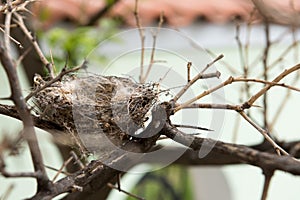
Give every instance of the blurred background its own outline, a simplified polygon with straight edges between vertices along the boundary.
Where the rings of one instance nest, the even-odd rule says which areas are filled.
[[[170,67],[179,74],[185,74],[187,60],[197,63],[194,75],[217,55],[224,54],[224,58],[214,66],[221,72],[221,80],[225,80],[230,76],[244,76],[246,71],[248,77],[271,80],[284,69],[294,66],[299,60],[299,21],[300,1],[258,0],[213,0],[209,1],[199,0],[176,1],[168,0],[139,0],[138,5],[139,19],[143,27],[157,27],[162,14],[164,19],[162,31],[158,35],[157,45],[161,51],[157,51],[157,57],[168,61],[162,65]],[[90,72],[108,75],[132,75],[131,73],[140,62],[140,57],[136,45],[141,45],[138,34],[126,35],[127,31],[137,28],[134,13],[136,1],[132,0],[64,0],[37,1],[31,5],[27,23],[36,33],[46,55],[54,61],[58,73],[68,60],[68,66],[75,66],[88,59]],[[151,171],[155,166],[143,164],[138,166],[124,176],[121,181],[121,188],[147,199],[185,199],[208,200],[222,199],[226,200],[253,199],[260,199],[263,188],[264,177],[260,168],[246,165],[211,166],[183,166],[173,165],[148,173],[134,173],[138,171]],[[267,105],[267,124],[261,108],[252,108],[250,112],[252,118],[260,125],[271,130],[272,135],[281,141],[299,141],[298,131],[300,127],[298,116],[300,110],[298,93],[277,87],[268,92]],[[203,137],[211,137],[222,141],[247,145],[260,144],[263,140],[260,134],[236,113],[231,111],[225,111],[222,117],[220,128],[216,134],[202,133]],[[269,190],[268,199],[299,199],[300,178],[281,172],[276,172]],[[33,180],[27,179],[6,179],[0,177],[0,195],[5,199],[22,199],[30,196],[34,193]],[[59,169],[64,160],[49,133],[39,130],[38,134],[46,165]],[[264,85],[255,84],[247,85],[242,83],[224,87],[225,103],[236,104],[243,102]],[[25,95],[32,86],[32,79],[35,73],[45,74],[35,54],[30,52],[22,62],[23,68],[18,69],[23,85]],[[21,157],[7,157],[7,170],[12,171],[28,171],[33,168],[26,160],[30,158],[28,150],[24,144],[21,150]],[[21,128],[21,123],[16,120],[0,115],[1,138],[5,135],[17,135]],[[196,124],[209,128],[213,125],[212,110],[199,110]],[[0,70],[0,97],[9,97],[9,86],[2,67]],[[269,48],[268,59],[268,76],[264,75],[263,58],[268,40],[272,43]],[[300,85],[298,80],[299,72],[285,78],[285,83],[296,87]],[[128,199],[128,195],[113,191],[107,199]],[[24,36],[16,31],[14,37],[25,43]],[[176,60],[170,52],[174,52],[182,59]],[[54,176],[55,172],[49,169],[49,174]],[[262,107],[263,100],[256,103]],[[17,51],[23,51],[16,48],[15,53],[23,53]],[[194,120],[186,117],[187,122]],[[119,56],[126,51],[126,56]],[[5,100],[0,103],[10,104]],[[200,89],[206,88],[205,83]],[[163,49],[168,49],[167,55]],[[199,60],[189,60],[195,57]],[[165,85],[171,87],[177,85]]]

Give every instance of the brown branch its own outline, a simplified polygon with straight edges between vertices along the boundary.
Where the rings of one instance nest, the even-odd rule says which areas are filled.
[[[57,172],[51,181],[54,182],[55,182],[55,181],[59,175],[63,173],[63,170],[73,159],[72,155],[68,160],[65,161],[62,165],[57,171]]]
[[[162,131],[163,134],[179,143],[192,149],[196,152],[202,148],[209,148],[213,147],[212,150],[213,153],[218,153],[224,155],[228,155],[234,159],[238,159],[240,162],[245,163],[265,169],[272,170],[279,170],[288,172],[295,175],[300,175],[300,162],[297,160],[290,156],[279,156],[275,154],[271,153],[262,152],[243,145],[233,144],[212,140],[214,139],[196,137],[191,135],[186,134],[182,132],[168,124],[167,123],[165,127]]]
[[[161,163],[164,163],[164,158],[170,157],[170,155],[178,155],[183,154],[172,164],[178,164],[188,166],[207,166],[205,165],[214,166],[220,166],[229,165],[244,164],[243,160],[242,160],[235,156],[233,156],[229,153],[225,153],[217,150],[213,148],[205,157],[199,159],[199,150],[194,150],[190,148],[170,146],[163,146],[163,151],[162,150],[160,155],[161,159]],[[278,142],[282,147],[292,155],[299,159],[300,155],[300,141],[295,141],[293,142]],[[256,145],[248,146],[246,147],[260,152],[270,153],[275,155],[273,146],[269,143],[265,141],[261,143]],[[141,160],[141,163],[146,162],[144,163],[160,164],[160,157],[155,160]],[[151,150],[162,149],[162,146],[158,145]],[[244,148],[244,145],[238,145],[240,148]],[[232,145],[236,145],[238,144],[230,144]]]
[[[237,41],[239,55],[241,64],[244,70],[248,68],[245,68],[246,64],[245,66],[245,60],[244,56],[245,58],[243,51],[243,45],[240,38],[240,23],[237,23],[236,26],[236,33],[235,37],[236,43]],[[245,76],[247,74],[246,72]]]
[[[239,71],[238,73],[237,69],[227,62],[223,60],[221,60],[218,62],[222,64],[222,66],[225,66],[230,73],[230,74],[235,75],[239,74]],[[217,57],[217,54],[216,54],[209,49],[205,49],[206,52],[213,57]],[[202,51],[202,47],[200,47],[196,44],[192,43],[196,48],[200,48]]]
[[[141,76],[142,74],[142,79],[139,81],[142,83],[144,83],[148,77],[150,73],[152,68],[155,61],[154,58],[156,47],[157,36],[160,30],[164,20],[163,17],[163,13],[160,14],[160,19],[158,25],[158,26],[155,32],[152,32],[152,36],[153,40],[151,53],[150,62],[145,75],[144,77],[142,73]]]
[[[250,78],[246,78],[238,77],[239,78],[234,78],[233,82],[253,82],[266,84],[274,86],[278,86],[286,88],[290,90],[292,90],[300,92],[300,89],[284,83],[281,83],[268,81],[257,79]]]
[[[44,55],[38,43],[37,44],[37,40],[33,37],[31,33],[26,26],[22,17],[22,16],[17,13],[14,13],[14,15],[16,18],[14,21],[18,24],[20,28],[31,43],[40,59],[47,69],[51,78],[55,77],[54,76],[53,63],[50,63]]]
[[[264,129],[262,128],[254,122],[251,118],[247,116],[245,112],[241,111],[238,113],[248,122],[257,130],[261,133],[268,142],[273,146],[275,150],[278,154],[279,155],[281,155],[282,152],[284,155],[290,155],[282,148],[270,137],[268,132]]]
[[[27,177],[35,178],[39,179],[40,178],[43,176],[41,173],[35,172],[13,172],[13,173],[5,171],[4,169],[0,169],[1,175],[5,177],[16,178],[29,178]]]
[[[174,112],[176,112],[180,110],[185,107],[186,107],[203,97],[208,95],[217,90],[227,85],[232,83],[234,80],[234,78],[230,76],[227,80],[220,84],[214,87],[207,90],[206,90],[200,94],[191,99],[187,101],[182,104],[181,104],[175,108]],[[174,99],[176,100],[179,95],[176,95]],[[189,85],[194,79],[190,81],[187,85]],[[197,78],[198,80],[198,75]]]
[[[189,104],[189,105],[182,108],[183,109],[191,109],[195,108],[212,109],[222,109],[231,110],[240,111],[241,109],[242,108],[238,105],[224,104],[220,104],[204,103],[195,103],[193,104]],[[177,106],[180,106],[180,104],[177,104]]]
[[[210,131],[214,131],[210,129],[197,126],[189,125],[174,124],[173,124],[175,127],[182,128],[194,129],[199,130]]]
[[[249,147],[241,145],[225,143],[209,139],[196,137],[182,133],[170,125],[166,124],[165,128],[160,132],[180,143],[188,145],[191,147],[176,163],[188,165],[216,165],[233,164],[246,163],[266,169],[282,170],[296,175],[300,175],[300,166],[299,162],[288,156],[277,156],[272,153],[261,152],[262,149],[269,149],[268,145],[264,148],[259,146],[255,147]],[[38,199],[42,197],[54,197],[61,193],[73,191],[75,192],[69,195],[64,199],[69,199],[73,197],[80,198],[87,194],[92,195],[94,189],[98,190],[103,187],[105,187],[108,182],[120,172],[118,172],[105,166],[100,162],[96,161],[91,163],[83,169],[58,181],[59,182],[54,183],[53,189],[50,193],[48,192],[41,191],[32,199]],[[210,154],[206,157],[199,160],[197,152],[200,148],[211,145],[215,145]],[[115,160],[126,163],[124,166],[130,166],[134,165],[133,160],[129,160],[125,157],[117,157]],[[282,144],[283,147],[291,148],[292,144]],[[83,192],[74,191],[75,188],[82,188]],[[138,148],[132,143],[132,149]],[[153,162],[159,162],[159,158]],[[134,160],[140,162],[144,160]]]
[[[244,108],[248,107],[248,108],[252,106],[255,101],[264,94],[272,87],[275,85],[266,85],[265,87],[260,90],[260,91],[255,94],[246,102],[243,105]],[[286,76],[300,69],[300,64],[298,64],[290,68],[286,69],[281,73],[274,79],[272,81],[273,83],[277,83],[281,80]]]
[[[222,55],[220,55],[213,60],[213,61],[206,65],[206,67],[191,80],[184,86],[185,87],[181,89],[175,96],[172,101],[174,102],[178,102],[177,101],[191,86],[198,80],[202,77],[204,72],[215,63],[224,57],[224,55],[220,54]]]
[[[9,55],[11,53],[10,36],[10,27],[12,15],[12,9],[11,0],[8,0],[7,2],[7,6],[5,20],[5,26],[4,43],[5,48],[8,52]]]
[[[191,99],[187,101],[182,104],[180,104],[175,108],[175,112],[176,112],[186,107],[190,107],[188,106],[201,98],[202,98],[221,88],[234,82],[239,82],[250,81],[268,84],[265,87],[251,97],[248,101],[244,102],[242,106],[242,110],[249,108],[250,108],[257,99],[268,91],[271,87],[276,86],[280,86],[299,91],[299,89],[291,86],[289,86],[283,83],[278,83],[279,81],[289,74],[295,71],[300,69],[300,64],[298,64],[286,70],[280,74],[272,81],[270,82],[262,80],[255,79],[239,78],[235,78],[231,76],[225,81],[222,83],[216,86],[205,91]],[[174,97],[173,101],[174,100],[179,99],[176,97],[180,96],[181,92],[180,92]],[[190,83],[194,80],[192,80],[186,85],[191,85]],[[186,91],[186,87],[181,91]]]
[[[140,20],[138,6],[138,1],[140,0],[135,0],[135,4],[134,13],[137,29],[138,28],[140,40],[141,42],[141,50],[140,67],[140,74],[139,79],[140,83],[142,83],[144,74],[144,63],[145,45],[145,36],[144,29],[142,27]]]
[[[285,97],[283,98],[277,109],[275,113],[276,113],[276,114],[271,121],[270,126],[269,124],[269,129],[271,133],[272,131],[272,130],[278,119],[284,109],[287,104],[286,104],[288,101],[291,94],[291,90],[287,90]],[[296,73],[298,74],[294,77],[294,79],[291,84],[293,85],[297,85],[296,84],[299,80],[300,73]]]
[[[188,62],[187,65],[187,82],[190,82],[191,80],[190,75],[190,71],[192,64],[192,62]]]
[[[65,68],[68,66],[65,66],[59,74],[54,78],[47,82],[41,87],[40,87],[33,91],[25,97],[25,101],[27,101],[32,97],[41,91],[50,86],[54,83],[61,80],[63,77],[64,76],[73,72],[77,71],[86,67],[87,62],[85,60],[82,64],[76,67],[69,69]]]
[[[12,59],[5,48],[0,43],[0,59],[3,66],[7,75],[10,84],[11,94],[11,99],[14,103],[21,119],[23,123],[24,130],[24,136],[27,141],[30,151],[34,168],[36,173],[40,173],[42,174],[37,180],[39,189],[44,188],[48,188],[49,180],[46,173],[43,162],[42,155],[39,148],[34,128],[33,120],[28,107],[23,97],[19,79],[17,74],[16,67],[13,62]]]
[[[265,25],[265,38],[266,42],[264,51],[263,60],[262,58],[263,66],[263,78],[264,80],[268,80],[268,61],[271,44],[272,44],[270,40],[270,31],[269,24],[266,20]],[[264,128],[267,129],[268,129],[268,96],[266,92],[263,96],[263,112]]]
[[[14,38],[12,36],[8,35],[9,39],[17,45],[18,47],[22,49],[23,48],[24,48],[22,44]],[[6,34],[5,30],[3,30],[0,26],[0,31],[4,33],[5,34]]]
[[[185,134],[168,124],[167,123],[161,133],[190,148],[182,159],[186,158],[186,155],[194,155],[193,159],[194,163],[190,162],[189,164],[228,164],[247,163],[268,170],[282,170],[296,175],[300,175],[300,163],[291,157],[289,156],[278,156],[272,153],[268,153],[259,151],[246,146],[221,142],[206,138],[195,137],[190,135]],[[64,199],[79,199],[82,197],[92,196],[93,193],[106,186],[108,182],[119,174],[119,172],[109,167],[104,165],[99,161],[93,161],[87,165],[84,169],[78,171],[60,180],[53,184],[53,189],[47,193],[42,191],[36,194],[32,199],[51,198],[65,192],[73,192],[65,197]],[[111,154],[113,158],[109,161],[112,163],[117,163],[125,169],[141,162],[149,162],[141,157],[140,159],[133,159],[125,155],[116,154],[113,151]],[[213,146],[211,153],[209,154],[207,158],[199,159],[197,156],[196,152],[202,148],[210,147]],[[129,146],[125,146],[126,150],[132,150],[135,152],[147,152],[147,150],[141,150],[138,143],[129,142]],[[163,159],[166,154],[162,154],[160,158],[150,162],[158,162]],[[82,188],[82,192],[74,191],[74,185],[77,188]],[[178,163],[184,163],[184,160],[179,160]]]
[[[273,177],[274,171],[272,170],[263,170],[264,175],[265,177],[263,191],[262,195],[261,200],[266,200],[267,198],[267,196],[270,184],[271,178]]]
[[[119,188],[120,187],[117,187],[110,183],[108,183],[107,186],[113,189],[115,189],[119,191],[120,192],[124,192],[122,193],[126,194],[131,197],[135,199],[142,200],[146,200],[143,198],[138,196],[124,190]]]
[[[91,197],[95,193],[101,189],[101,188],[106,187],[109,182],[121,172],[113,168],[113,166],[117,166],[121,167],[125,171],[138,163],[139,159],[133,155],[129,153],[122,153],[117,149],[116,151],[110,152],[110,157],[105,160],[106,166],[100,161],[94,161],[90,162],[87,166],[71,175],[61,179],[54,183],[51,191],[49,192],[41,191],[31,198],[33,199],[52,198],[62,193],[69,192],[73,192],[68,195],[63,199],[79,199]],[[133,141],[129,141],[121,147],[127,152],[137,152],[135,153],[147,152],[152,146],[145,149],[145,147],[142,143],[138,143]],[[82,191],[73,191],[74,186],[82,188]],[[154,138],[148,138],[145,140],[151,140]],[[140,156],[137,157],[140,158]]]

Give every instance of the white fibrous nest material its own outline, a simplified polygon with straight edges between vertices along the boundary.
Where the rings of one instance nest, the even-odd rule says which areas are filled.
[[[157,89],[155,84],[139,84],[134,82],[128,78],[123,78],[112,76],[104,76],[94,75],[86,77],[65,76],[62,80],[54,83],[50,86],[39,92],[35,95],[33,101],[37,108],[36,112],[42,119],[56,123],[67,131],[77,134],[88,134],[91,136],[96,136],[100,134],[104,134],[110,138],[114,143],[121,144],[123,140],[128,140],[138,129],[142,128],[146,119],[146,115],[157,101]],[[34,80],[36,89],[43,86],[46,82],[40,76],[36,76]]]

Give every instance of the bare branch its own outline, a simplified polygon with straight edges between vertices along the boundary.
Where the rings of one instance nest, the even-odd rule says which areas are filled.
[[[160,14],[160,19],[158,25],[158,26],[155,32],[152,33],[153,41],[152,47],[151,54],[150,62],[145,75],[144,77],[142,73],[142,80],[141,78],[140,83],[144,83],[145,82],[149,75],[153,65],[155,61],[154,60],[155,51],[156,47],[157,36],[159,32],[164,20],[163,19],[163,13]]]
[[[203,97],[208,95],[217,90],[227,85],[232,83],[234,80],[234,78],[230,76],[227,80],[220,84],[203,92],[195,97],[191,99],[176,107],[174,111],[176,112],[180,110],[185,107],[186,107]],[[194,80],[190,80],[192,81],[188,83],[188,84],[192,82]],[[177,95],[178,96],[177,94],[174,99],[175,99]]]
[[[9,39],[15,43],[18,47],[22,49],[23,48],[24,48],[21,43],[14,38],[9,35],[8,34]],[[5,34],[6,34],[5,30],[3,30],[0,26],[0,31],[4,33]]]
[[[199,73],[189,82],[176,94],[172,101],[176,103],[179,98],[191,87],[194,83],[202,77],[204,72],[215,63],[219,60],[223,58],[225,56],[221,54],[222,55],[220,55],[211,62],[208,64],[206,66],[203,70]]]
[[[190,71],[192,64],[192,62],[188,62],[187,67],[187,82],[190,82],[191,80],[190,75]]]
[[[10,38],[10,29],[12,14],[12,9],[11,0],[8,0],[7,3],[7,10],[5,18],[5,28],[4,41],[4,45],[9,54],[11,53]]]
[[[72,155],[69,159],[64,162],[62,166],[58,169],[56,174],[55,175],[52,180],[53,183],[57,178],[62,172],[62,171],[73,159]]]
[[[239,111],[241,110],[241,106],[237,105],[225,104],[220,104],[204,103],[193,103],[195,104],[190,104],[186,106],[182,107],[182,109],[198,108],[209,109],[221,109],[232,110]],[[175,105],[180,106],[181,106],[183,105],[177,104]]]
[[[34,128],[33,124],[33,120],[28,107],[23,97],[21,88],[15,65],[14,64],[6,49],[0,43],[0,59],[3,66],[5,70],[9,80],[11,92],[11,98],[13,101],[23,123],[24,129],[24,136],[28,143],[34,167],[36,173],[41,173],[42,175],[37,179],[39,188],[47,188],[49,180],[46,173],[43,162],[42,155],[39,148]]]
[[[51,78],[55,77],[54,76],[53,66],[53,63],[50,63],[44,55],[39,45],[36,40],[32,35],[28,29],[27,28],[21,15],[17,13],[14,13],[14,15],[16,18],[14,21],[18,24],[20,28],[23,32],[25,35],[31,42],[36,52],[40,58],[40,59],[45,66],[49,72]]]
[[[269,84],[271,85],[267,85],[258,92],[251,97],[248,101],[243,104],[244,109],[245,108],[248,107],[248,108],[252,106],[255,101],[264,94],[272,87],[275,85],[273,84]],[[271,82],[276,83],[277,83],[281,80],[286,76],[290,74],[295,71],[299,70],[300,68],[300,64],[298,64],[288,69],[286,69],[281,73]]]
[[[189,125],[174,124],[173,124],[175,127],[182,128],[196,129],[199,130],[212,131],[214,131],[210,129],[197,126]]]
[[[32,178],[36,178],[38,179],[42,177],[43,175],[41,173],[37,172],[18,172],[20,173],[16,172],[12,173],[8,172],[3,169],[1,169],[1,175],[5,176],[3,177],[18,178],[22,178],[20,177],[26,178],[30,177]]]
[[[138,29],[141,43],[141,50],[140,67],[140,74],[139,79],[140,83],[142,83],[144,74],[144,62],[145,46],[145,37],[144,30],[141,25],[139,14],[138,5],[138,1],[140,0],[135,0],[134,17],[135,15],[136,25]]]
[[[272,44],[270,40],[270,35],[269,24],[266,20],[265,25],[265,38],[266,42],[264,51],[263,60],[262,58],[263,66],[263,78],[264,80],[268,80],[268,63],[269,53],[271,45]],[[264,128],[267,129],[268,129],[268,103],[267,105],[268,99],[268,95],[266,92],[263,96],[263,110]]]
[[[238,78],[234,78],[234,82],[253,82],[266,84],[275,86],[279,86],[284,87],[290,90],[294,90],[295,91],[300,92],[300,89],[284,83],[281,83],[268,81],[257,79],[252,78],[248,78],[236,77]]]
[[[128,195],[129,196],[134,198],[135,199],[142,200],[146,200],[143,198],[138,196],[124,190],[117,187],[110,183],[108,183],[107,186],[113,189],[119,190],[119,192],[123,192],[123,193]]]
[[[212,152],[221,154],[226,155],[230,155],[230,157],[237,158],[240,162],[247,163],[259,167],[263,169],[274,170],[280,170],[288,172],[294,174],[300,174],[300,162],[292,157],[290,156],[279,156],[275,154],[263,152],[259,151],[243,145],[241,145],[226,143],[207,138],[196,137],[192,135],[185,134],[174,127],[168,124],[167,123],[165,127],[162,131],[163,134],[179,143],[192,149],[195,151],[202,149],[200,148],[212,147]]]
[[[263,129],[259,126],[249,117],[244,113],[246,112],[241,111],[239,112],[242,117],[247,121],[256,129],[261,133],[268,142],[270,142],[274,148],[278,155],[281,155],[282,152],[284,155],[289,155],[285,150],[278,145],[276,143],[269,135],[267,131]]]
[[[70,73],[77,71],[86,67],[86,63],[88,62],[84,61],[82,64],[76,67],[70,69],[66,69],[66,65],[63,69],[56,77],[47,82],[43,86],[38,88],[34,91],[33,91],[29,94],[26,96],[25,101],[27,101],[32,97],[41,91],[50,86],[54,83],[62,79],[63,77],[64,76]]]
[[[270,184],[271,178],[273,177],[274,171],[272,170],[263,170],[264,175],[265,177],[263,191],[262,195],[261,200],[266,200],[267,198],[267,196]]]

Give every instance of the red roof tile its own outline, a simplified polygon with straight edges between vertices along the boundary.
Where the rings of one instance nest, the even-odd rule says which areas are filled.
[[[139,0],[139,14],[143,25],[148,25],[156,21],[159,17],[162,11],[166,20],[169,25],[176,26],[183,26],[191,23],[200,18],[204,19],[210,22],[221,23],[230,21],[236,17],[246,21],[250,19],[250,15],[255,5],[262,14],[266,17],[270,18],[271,21],[282,24],[299,23],[300,0],[294,0],[292,5],[290,1],[274,0],[209,0],[187,0],[183,1],[165,0]],[[44,25],[49,26],[58,21],[66,19],[83,23],[100,10],[105,7],[105,0],[91,0],[87,1],[83,0],[53,0],[49,1],[41,1],[38,7],[35,7],[34,11],[37,15],[43,10],[49,10],[50,16]],[[133,12],[135,4],[135,0],[121,0],[113,6],[108,15],[121,17],[127,24],[134,26],[135,22]],[[256,11],[254,18],[257,19],[261,17]]]

